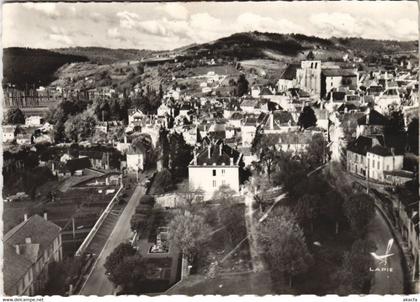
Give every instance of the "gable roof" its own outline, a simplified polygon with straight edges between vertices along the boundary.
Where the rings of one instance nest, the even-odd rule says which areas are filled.
[[[34,215],[17,225],[4,235],[3,241],[4,245],[4,260],[3,275],[5,292],[15,285],[30,268],[33,264],[38,259],[38,255],[42,255],[43,251],[49,247],[55,238],[59,236],[61,228],[52,222],[45,219],[38,215]],[[16,253],[15,245],[18,245],[22,252],[19,254]],[[26,238],[31,238],[31,244],[25,244]]]
[[[215,143],[212,143],[205,147],[201,149],[197,155],[197,165],[200,166],[206,165],[207,166],[218,165],[216,166],[225,165],[230,165],[230,158],[233,158],[234,165],[238,165],[241,158],[241,154],[236,150],[225,144],[220,140]],[[190,164],[191,166],[194,162],[194,158]],[[209,155],[209,147],[210,149],[210,158]]]
[[[286,69],[285,69],[280,77],[280,79],[289,80],[293,80],[296,76],[296,72],[299,67],[300,69],[300,65],[298,64],[289,64]]]
[[[376,145],[380,143],[378,139],[374,137],[360,136],[356,139],[356,140],[350,143],[347,149],[349,151],[362,155],[366,155],[367,152],[376,144]]]
[[[394,152],[394,155],[391,148],[388,148],[380,145],[376,145],[374,146],[367,151],[370,153],[371,153],[384,157],[391,156],[395,155],[393,156],[401,155]]]
[[[367,114],[357,120],[358,125],[374,125],[385,126],[388,121],[388,119],[383,115],[377,111],[373,109],[371,109]],[[369,115],[369,119],[368,117]]]

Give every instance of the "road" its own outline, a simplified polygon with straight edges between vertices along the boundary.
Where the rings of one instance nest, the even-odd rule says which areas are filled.
[[[370,294],[404,294],[404,278],[402,264],[402,256],[395,242],[394,241],[391,251],[394,255],[389,258],[388,265],[387,267],[393,270],[388,272],[374,272],[374,281],[371,289]],[[368,238],[374,242],[377,246],[376,254],[383,255],[387,247],[388,242],[393,236],[384,218],[379,211],[376,209],[374,217],[369,227]],[[378,263],[376,263],[377,267],[380,267]]]
[[[98,257],[93,269],[87,279],[79,294],[82,295],[95,295],[99,296],[110,295],[114,294],[114,285],[110,282],[105,274],[104,264],[108,255],[121,243],[128,240],[131,234],[130,224],[130,220],[138,204],[140,197],[145,193],[144,186],[138,185],[135,190],[124,210],[120,216],[111,234],[102,251]]]

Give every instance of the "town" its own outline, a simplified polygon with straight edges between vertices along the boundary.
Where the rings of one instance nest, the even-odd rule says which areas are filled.
[[[248,294],[406,294],[419,292],[419,64],[416,50],[372,56],[350,51],[326,58],[322,46],[304,50],[290,62],[262,59],[229,58],[209,49],[192,48],[180,55],[174,51],[154,53],[136,60],[120,60],[112,63],[68,62],[59,67],[56,78],[46,84],[3,82],[3,108],[4,292],[6,296],[69,295]]]

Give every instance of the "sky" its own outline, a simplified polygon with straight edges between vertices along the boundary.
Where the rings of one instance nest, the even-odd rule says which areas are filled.
[[[418,40],[418,7],[416,1],[386,1],[282,2],[217,2],[151,3],[10,3],[2,4],[2,43],[4,48],[14,46],[51,49],[64,47],[89,46],[161,50],[167,50],[195,43],[204,43],[239,32],[256,31],[282,33],[298,33],[328,38],[332,36],[341,37],[357,37],[393,40]]]

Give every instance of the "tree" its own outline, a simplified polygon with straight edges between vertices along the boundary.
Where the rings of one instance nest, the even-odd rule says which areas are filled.
[[[352,231],[359,237],[363,238],[367,231],[367,227],[369,223],[373,217],[375,212],[375,208],[373,199],[368,194],[364,193],[355,193],[344,201],[343,207],[344,213],[346,217],[350,223]]]
[[[232,202],[233,197],[235,194],[235,192],[229,185],[223,184],[214,192],[213,196],[213,200],[217,201],[222,204],[231,204]]]
[[[316,126],[317,122],[317,121],[314,110],[309,106],[305,106],[302,111],[300,115],[298,120],[298,124],[301,128],[305,129],[309,127]]]
[[[343,214],[343,205],[344,199],[340,193],[336,189],[331,188],[327,193],[325,197],[320,204],[320,214],[330,220],[335,222],[335,234],[339,234],[339,226],[341,218]]]
[[[193,157],[192,150],[194,148],[186,143],[182,133],[175,132],[170,135],[169,140],[170,149],[169,152],[169,161],[168,165],[171,172],[175,179],[186,177],[188,174],[188,166],[191,161]]]
[[[338,290],[340,294],[348,295],[349,294],[365,294],[369,293],[371,282],[373,276],[369,270],[374,264],[373,259],[370,253],[376,250],[375,244],[369,240],[361,240],[359,239],[354,242],[351,248],[351,251],[344,254],[343,261],[341,266],[337,273],[337,278],[340,285]]]
[[[395,148],[397,151],[402,152],[404,151],[404,147],[406,143],[406,136],[405,129],[404,116],[401,111],[393,111],[390,115],[387,123],[384,128],[384,136],[386,145],[391,148]]]
[[[126,257],[134,255],[137,251],[128,243],[122,243],[118,245],[106,259],[104,266],[107,272],[111,274],[110,276],[112,276],[112,274],[123,260]]]
[[[305,159],[308,163],[311,168],[312,169],[313,169],[323,164],[324,164],[325,160],[326,150],[325,151],[326,147],[327,144],[322,134],[314,134],[309,144],[308,149],[305,155]]]
[[[168,169],[163,169],[163,170],[157,173],[154,179],[153,184],[153,188],[154,190],[152,194],[163,194],[173,189],[174,187],[173,179],[172,175]]]
[[[82,113],[69,117],[67,121],[64,124],[64,130],[65,134],[69,140],[77,142],[84,140],[91,137],[94,133],[95,130],[96,120],[91,111],[87,110]]]
[[[317,194],[306,194],[299,198],[297,203],[295,207],[295,212],[297,216],[298,220],[299,220],[303,223],[309,223],[310,225],[311,232],[313,232],[314,226],[314,221],[319,217],[320,209],[321,197]]]
[[[254,149],[260,160],[265,169],[266,174],[267,173],[269,181],[271,180],[271,173],[279,153],[276,148],[275,143],[276,145],[276,137],[271,135],[258,135],[258,139],[254,140]]]
[[[169,131],[163,127],[161,127],[159,131],[158,147],[159,157],[162,163],[162,167],[164,168],[168,168],[170,152],[170,145],[168,137]]]
[[[417,118],[413,118],[411,122],[408,124],[407,135],[407,147],[408,151],[413,153],[417,155],[419,154],[419,119]]]
[[[240,97],[248,93],[248,88],[249,84],[244,74],[241,73],[237,81],[236,86],[236,96]]]
[[[191,263],[197,254],[199,250],[203,248],[203,244],[205,244],[210,232],[210,228],[203,217],[203,216],[186,211],[175,215],[171,221],[168,226],[169,232],[169,237],[177,247],[181,250],[183,254],[189,261]]]
[[[125,290],[132,290],[140,286],[141,286],[141,282],[145,280],[145,276],[146,266],[144,261],[140,254],[134,254],[124,257],[116,266],[113,271],[111,271],[108,277],[113,284],[121,287]]]
[[[274,273],[283,274],[289,279],[289,286],[292,287],[292,278],[307,271],[312,259],[305,242],[304,234],[297,222],[295,216],[288,208],[278,207],[274,214],[268,217],[258,228],[258,232],[259,240],[262,244],[267,259]]]
[[[5,120],[6,124],[14,124],[12,125],[20,124],[24,124],[25,122],[25,116],[22,111],[18,108],[12,108],[8,110],[7,113]]]

